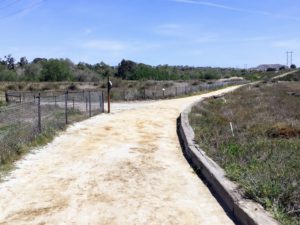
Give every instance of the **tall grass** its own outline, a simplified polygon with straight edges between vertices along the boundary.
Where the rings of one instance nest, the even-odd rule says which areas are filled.
[[[210,99],[193,108],[189,118],[195,131],[196,141],[220,166],[224,168],[228,177],[239,184],[244,196],[260,203],[267,209],[283,224],[299,224],[300,218],[300,115],[300,98],[288,94],[288,92],[300,92],[300,83],[282,82],[284,83],[268,83],[254,87],[246,87],[228,95],[223,99]],[[233,133],[230,126],[230,121],[233,125]]]

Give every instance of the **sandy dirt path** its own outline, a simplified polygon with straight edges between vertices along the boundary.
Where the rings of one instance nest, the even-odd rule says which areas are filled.
[[[296,73],[298,70],[294,70],[289,72],[273,77],[272,80],[284,77],[289,75],[292,74]]]
[[[17,163],[17,169],[0,186],[0,224],[169,224],[205,224],[209,225],[232,224],[232,222],[204,184],[193,171],[183,156],[176,132],[176,119],[181,111],[185,109],[188,105],[201,98],[230,91],[236,88],[232,87],[208,94],[180,99],[153,102],[134,108],[109,115],[100,115],[69,127],[66,131],[60,134],[53,142],[29,155]]]

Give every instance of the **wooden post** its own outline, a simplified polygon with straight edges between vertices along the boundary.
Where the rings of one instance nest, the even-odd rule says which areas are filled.
[[[107,90],[108,96],[107,97],[108,109],[108,113],[110,113],[110,85],[109,81],[110,83],[109,77],[109,73],[107,76]]]

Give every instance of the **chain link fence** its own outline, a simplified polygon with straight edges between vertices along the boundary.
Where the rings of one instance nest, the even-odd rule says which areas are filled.
[[[18,93],[16,92],[12,93],[6,92],[5,98],[9,105],[0,108],[0,165],[5,163],[16,157],[16,155],[21,154],[22,146],[29,143],[40,135],[51,135],[55,133],[55,131],[62,129],[68,124],[83,120],[104,112],[104,96],[102,92],[94,91],[86,91],[82,92],[73,92],[57,93],[54,95],[45,92],[41,93]]]
[[[122,89],[124,88],[112,88],[111,95],[111,99],[114,101],[124,101],[147,100],[152,100],[178,97],[192,94],[207,90],[213,90],[224,87],[234,85],[243,84],[249,82],[244,80],[230,80],[226,81],[216,81],[212,83],[201,83],[193,85],[188,84],[176,85],[168,87],[163,87],[158,85],[150,87],[130,88]],[[106,93],[105,89],[100,90],[104,92],[106,100]]]
[[[193,85],[189,84],[176,85],[172,86],[168,86],[164,87],[159,85],[155,85],[150,87],[135,87],[131,88],[119,87],[113,87],[111,94],[111,101],[124,101],[147,100],[153,100],[158,99],[178,97],[188,95],[199,92],[207,90],[212,90],[232,85],[235,85],[247,83],[249,81],[241,80],[227,80],[225,81],[217,81],[210,83],[197,83]],[[92,102],[98,102],[98,95],[94,93],[101,93],[104,99],[107,99],[107,88],[101,88],[96,91],[94,90],[89,91],[85,90],[81,91],[69,91],[69,97],[71,101],[74,96],[76,102],[77,99],[81,102],[86,101],[90,92],[92,96]],[[25,102],[32,101],[40,92],[26,91],[7,91],[5,97],[6,95],[6,102]],[[48,98],[50,101],[60,103],[64,101],[60,99],[65,97],[61,97],[66,93],[63,91],[44,91],[40,93],[42,98]]]
[[[13,159],[17,157],[15,156],[21,153],[23,145],[29,143],[42,134],[43,135],[53,134],[58,130],[63,129],[68,124],[75,122],[80,121],[104,112],[104,99],[107,99],[107,92],[105,88],[100,90],[68,91],[45,91],[41,92],[25,91],[22,92],[12,91],[5,92],[4,98],[7,105],[0,108],[0,165]],[[189,95],[195,93],[206,90],[212,90],[232,85],[247,83],[244,81],[228,81],[226,82],[215,82],[210,84],[204,83],[193,85],[187,85],[158,88],[157,87],[143,88],[130,88],[126,89],[116,88],[112,88],[112,101],[148,100],[168,98],[179,96]]]

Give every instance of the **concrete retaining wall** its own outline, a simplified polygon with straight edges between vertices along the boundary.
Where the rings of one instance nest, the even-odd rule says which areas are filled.
[[[200,102],[196,102],[184,111],[183,111],[178,119],[178,135],[183,148],[184,154],[193,167],[201,177],[203,177],[212,191],[214,193],[225,209],[238,223],[245,225],[279,225],[280,223],[273,219],[271,215],[264,210],[262,206],[252,201],[244,199],[242,197],[238,190],[237,185],[226,178],[224,170],[204,153],[194,142],[194,133],[189,123],[188,116],[193,106]]]

